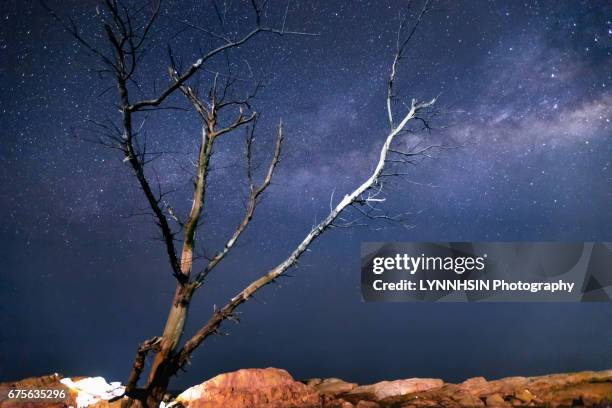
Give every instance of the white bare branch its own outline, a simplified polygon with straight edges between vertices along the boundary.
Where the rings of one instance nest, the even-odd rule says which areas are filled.
[[[285,260],[254,281],[236,295],[222,308],[217,310],[209,320],[183,347],[177,355],[177,365],[182,366],[187,362],[191,353],[209,336],[216,333],[223,321],[234,316],[234,311],[238,306],[252,297],[258,290],[277,279],[296,263],[302,254],[307,251],[312,242],[326,230],[334,226],[334,222],[345,209],[357,201],[365,192],[378,185],[379,180],[385,168],[388,153],[395,138],[417,114],[420,111],[434,105],[436,99],[418,104],[413,98],[410,110],[403,118],[396,128],[391,130],[381,147],[377,164],[372,174],[360,185],[342,199],[328,214],[324,219],[315,225]]]

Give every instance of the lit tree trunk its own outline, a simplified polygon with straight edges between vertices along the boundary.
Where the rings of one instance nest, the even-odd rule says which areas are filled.
[[[192,285],[183,285],[177,284],[172,306],[169,313],[161,340],[159,351],[156,353],[151,366],[146,386],[146,406],[151,407],[157,407],[162,400],[168,386],[170,379],[176,372],[176,366],[173,361],[174,354],[182,336],[186,320],[193,291]]]
[[[170,379],[176,372],[176,365],[172,359],[182,337],[191,299],[193,295],[195,287],[189,280],[193,264],[193,249],[196,231],[202,210],[205,195],[206,179],[209,162],[212,152],[215,134],[215,118],[209,115],[207,123],[202,127],[201,139],[196,170],[194,190],[191,209],[184,227],[184,236],[180,264],[182,279],[177,280],[175,292],[162,336],[159,349],[154,358],[149,373],[146,387],[147,401],[147,406],[158,406],[166,391]]]

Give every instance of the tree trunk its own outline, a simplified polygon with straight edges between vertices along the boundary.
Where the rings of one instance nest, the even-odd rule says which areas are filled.
[[[153,360],[148,376],[144,394],[138,403],[131,406],[138,406],[144,403],[146,407],[158,407],[167,389],[170,379],[177,371],[178,367],[174,359],[176,350],[181,339],[187,317],[190,302],[197,285],[189,282],[193,261],[193,247],[195,234],[202,209],[205,186],[206,172],[213,145],[213,138],[208,136],[213,131],[214,121],[208,128],[202,127],[202,140],[198,160],[198,168],[192,206],[188,219],[185,225],[185,234],[180,261],[180,273],[181,279],[177,283],[172,303],[158,349]]]
[[[178,283],[160,343],[159,348],[154,358],[150,369],[145,388],[141,393],[135,392],[134,398],[129,401],[125,406],[135,408],[139,408],[143,407],[150,408],[158,407],[165,394],[171,378],[177,371],[177,366],[174,361],[174,354],[182,336],[187,316],[190,303],[194,290],[194,286],[190,284],[182,284]]]

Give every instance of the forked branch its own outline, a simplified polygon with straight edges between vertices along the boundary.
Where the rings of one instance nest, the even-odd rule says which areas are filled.
[[[247,140],[247,146],[246,150],[247,160],[247,170],[249,177],[249,195],[246,204],[246,210],[240,222],[223,248],[213,256],[201,272],[197,275],[195,280],[197,287],[201,286],[206,277],[233,248],[241,235],[246,229],[253,217],[259,198],[270,185],[276,168],[280,161],[282,145],[284,139],[283,134],[282,123],[280,123],[277,129],[277,135],[273,155],[263,180],[257,187],[252,183],[251,162],[252,133]]]
[[[222,308],[215,311],[207,323],[189,340],[177,354],[175,363],[178,369],[187,363],[192,352],[209,336],[217,333],[223,321],[233,318],[235,309],[248,300],[261,288],[274,281],[296,263],[300,257],[317,237],[330,227],[342,211],[359,199],[363,193],[376,186],[384,170],[388,153],[395,138],[419,112],[435,104],[435,98],[428,102],[418,103],[413,99],[409,112],[403,118],[396,128],[390,131],[381,147],[377,164],[371,176],[350,193],[346,195],[336,206],[332,208],[328,215],[311,230],[287,258],[245,288],[235,296]]]
[[[314,35],[314,34],[276,29],[262,26],[258,26],[239,39],[227,42],[209,51],[189,66],[186,71],[178,76],[157,98],[142,100],[130,105],[129,110],[134,112],[146,107],[155,106],[159,105],[169,96],[181,86],[197,72],[201,69],[206,62],[216,56],[231,49],[240,47],[257,35],[261,33],[272,33],[280,35],[290,34],[297,35]]]
[[[219,74],[215,74],[211,87],[208,93],[208,100],[204,100],[199,97],[196,91],[186,84],[180,85],[179,89],[193,106],[202,121],[201,131],[202,135],[199,148],[192,201],[192,206],[184,226],[183,250],[181,256],[181,276],[188,280],[193,266],[193,252],[196,231],[200,222],[205,199],[210,161],[216,139],[220,136],[242,127],[255,120],[256,112],[245,113],[246,104],[237,103],[238,112],[232,122],[224,127],[219,127],[218,119],[223,109],[233,109],[234,104],[218,105],[226,96],[228,87],[231,87],[231,78],[226,81],[223,93],[220,99],[217,93]],[[201,272],[193,285],[199,286],[204,277],[212,268],[205,272]],[[172,80],[176,83],[181,79],[172,68],[170,74]],[[208,265],[215,265],[220,259]],[[259,194],[254,197],[255,202]],[[214,257],[211,262],[218,258]],[[231,248],[233,242],[227,250]]]

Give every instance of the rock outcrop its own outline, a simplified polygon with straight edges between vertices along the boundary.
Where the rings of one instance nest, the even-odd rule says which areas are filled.
[[[199,385],[190,388],[179,395],[174,402],[168,405],[179,405],[190,408],[243,408],[250,407],[273,408],[315,408],[321,406],[321,396],[314,388],[294,380],[287,371],[274,368],[264,369],[244,369],[229,373],[219,375]]]
[[[39,377],[32,377],[12,382],[0,383],[0,408],[61,408],[69,406],[77,406],[76,401],[77,393],[61,383],[62,376],[58,373]],[[63,397],[40,399],[36,400],[32,398],[9,398],[8,393],[11,390],[55,390],[63,392]]]
[[[302,383],[296,382],[286,371],[270,368],[264,370],[258,369],[247,369],[220,375],[182,393],[173,404],[193,408],[200,407],[249,408],[254,407],[277,408],[398,408],[443,407],[453,408],[476,407],[506,408],[520,406],[563,407],[612,407],[612,370],[597,372],[584,372],[568,374],[558,374],[536,377],[511,377],[490,381],[482,377],[471,378],[459,384],[444,383],[441,379],[417,378],[382,382],[361,386],[336,378],[307,380]]]
[[[310,386],[314,387],[315,390],[321,394],[326,395],[337,395],[347,393],[358,387],[358,384],[346,382],[340,379],[336,378],[329,378],[325,379],[311,379],[306,381],[305,383]]]
[[[414,378],[410,379],[406,379],[390,381],[384,381],[373,384],[356,387],[344,395],[351,400],[369,400],[378,401],[390,397],[409,394],[421,391],[425,391],[440,387],[445,383],[439,379],[422,378]]]
[[[557,374],[534,377],[510,377],[489,381],[482,377],[475,377],[458,384],[445,383],[438,379],[421,379],[417,378],[382,382],[362,386],[335,378],[307,380],[303,382],[295,381],[287,371],[274,368],[260,369],[245,369],[219,375],[185,391],[163,407],[188,408],[408,408],[431,407],[460,408],[472,407],[495,408],[528,407],[583,407],[612,408],[612,370],[596,372],[589,371],[566,374]],[[0,408],[63,408],[67,407],[118,408],[121,401],[109,403],[108,399],[120,394],[122,389],[119,383],[108,383],[100,377],[87,377],[64,379],[58,374],[48,376],[31,378],[15,382],[0,383]],[[9,389],[60,389],[65,391],[66,397],[62,400],[27,402],[6,398]]]
[[[29,378],[13,382],[0,383],[0,408],[79,408],[83,407],[94,408],[119,408],[119,401],[113,404],[108,401],[114,397],[123,393],[123,387],[117,382],[109,384],[101,377],[81,377],[65,378],[56,373],[51,375]],[[32,391],[32,395],[23,395],[17,394],[16,390]],[[10,399],[8,394],[10,390],[14,390],[15,397]]]
[[[460,384],[445,384],[441,387],[422,392],[418,392],[384,399],[378,402],[385,407],[395,407],[399,408],[440,406],[452,408],[469,407],[500,407],[527,406],[554,407],[589,407],[593,406],[612,407],[612,370],[597,372],[588,371],[579,373],[546,375],[537,377],[510,377],[492,381],[488,381],[482,377],[472,378]]]

